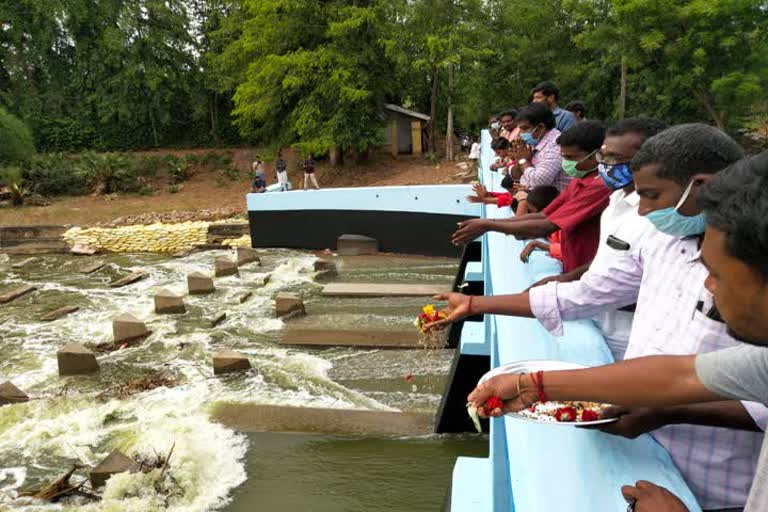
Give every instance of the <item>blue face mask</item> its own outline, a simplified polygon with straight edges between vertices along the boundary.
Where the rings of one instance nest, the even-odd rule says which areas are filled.
[[[706,219],[703,213],[693,216],[684,216],[677,211],[689,196],[694,181],[691,181],[676,206],[651,212],[645,216],[658,230],[669,235],[682,238],[683,237],[701,234],[706,230]]]
[[[522,141],[528,145],[533,146],[537,145],[540,141],[540,138],[534,137],[533,134],[536,130],[536,127],[530,132],[520,132],[520,137]]]
[[[628,163],[606,164],[601,163],[598,167],[598,171],[604,182],[609,189],[617,190],[626,186],[633,182],[633,176]]]

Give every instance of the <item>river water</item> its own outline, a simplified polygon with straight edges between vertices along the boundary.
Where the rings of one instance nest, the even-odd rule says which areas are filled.
[[[156,255],[112,255],[100,257],[108,266],[90,276],[78,272],[89,260],[66,256],[42,256],[17,271],[0,261],[0,293],[29,283],[38,287],[37,293],[0,307],[0,382],[10,380],[34,399],[25,404],[0,407],[0,510],[171,511],[277,511],[440,510],[456,455],[481,456],[487,448],[480,437],[431,436],[411,438],[354,438],[325,435],[241,434],[212,421],[209,413],[218,403],[235,401],[282,405],[434,412],[439,402],[453,351],[284,348],[278,344],[286,323],[273,317],[271,297],[278,291],[292,291],[304,296],[310,316],[302,322],[318,326],[407,329],[425,299],[322,299],[312,271],[315,255],[298,251],[271,250],[262,252],[262,264],[242,267],[240,277],[217,278],[215,295],[188,297],[186,315],[158,316],[153,313],[153,291],[163,287],[184,295],[186,274],[192,271],[210,272],[217,252],[197,253],[178,260]],[[160,473],[119,475],[109,480],[100,503],[71,500],[56,504],[34,503],[17,496],[19,490],[44,483],[66,472],[74,464],[95,465],[115,447],[130,455],[166,453],[175,442],[170,468],[159,493],[153,486]],[[146,322],[153,334],[139,345],[99,357],[101,371],[94,376],[58,378],[55,351],[65,344],[111,342],[111,317],[127,312]],[[450,283],[458,267],[454,260],[381,256],[343,259],[339,278],[345,281]],[[96,395],[117,383],[159,372],[172,376],[179,384],[171,388],[162,387],[124,399],[98,400]],[[248,355],[254,371],[214,379],[210,362],[212,352],[229,347]],[[115,279],[137,269],[149,272],[149,278],[119,290],[107,287]],[[63,305],[78,305],[81,311],[52,323],[39,322],[40,316]],[[228,319],[218,328],[210,329],[210,319],[225,311]],[[242,305],[238,297],[248,290],[255,295]],[[267,286],[260,286],[266,276],[271,276]]]

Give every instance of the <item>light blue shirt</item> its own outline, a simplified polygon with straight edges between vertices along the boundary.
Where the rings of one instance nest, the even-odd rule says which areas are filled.
[[[560,132],[564,132],[576,124],[576,119],[572,112],[562,109],[558,106],[553,112],[556,122],[556,127]]]

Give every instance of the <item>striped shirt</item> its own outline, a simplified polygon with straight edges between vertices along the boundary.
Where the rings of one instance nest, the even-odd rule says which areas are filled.
[[[695,238],[679,239],[654,231],[624,257],[611,259],[600,265],[592,265],[579,281],[568,283],[551,283],[531,290],[530,303],[535,316],[553,334],[562,335],[563,321],[594,316],[600,312],[637,303],[625,359],[654,355],[677,355],[709,352],[737,345],[737,341],[727,334],[725,324],[706,315],[714,306],[712,295],[703,287],[707,272],[700,260],[699,240]],[[704,510],[742,507],[746,503],[759,454],[763,433],[691,425],[670,425],[655,431],[651,434],[668,451]],[[758,426],[764,430],[768,419],[768,408],[753,402],[742,402]]]
[[[534,147],[531,159],[531,166],[523,172],[520,182],[524,187],[530,190],[538,186],[548,185],[552,185],[562,192],[570,182],[571,178],[565,174],[562,168],[562,156],[560,152],[560,148],[556,141],[561,132],[556,129],[550,129]]]

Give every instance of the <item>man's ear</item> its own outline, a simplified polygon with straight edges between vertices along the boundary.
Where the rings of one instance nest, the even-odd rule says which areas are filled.
[[[704,185],[716,175],[713,174],[701,173],[693,176],[691,180],[693,183],[692,189],[698,189]]]

